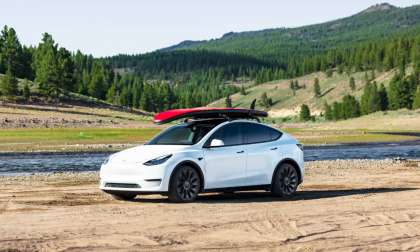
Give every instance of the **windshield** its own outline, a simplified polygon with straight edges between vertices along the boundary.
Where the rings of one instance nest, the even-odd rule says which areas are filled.
[[[147,143],[149,145],[193,145],[200,141],[215,125],[213,124],[184,124],[171,127],[161,133]]]

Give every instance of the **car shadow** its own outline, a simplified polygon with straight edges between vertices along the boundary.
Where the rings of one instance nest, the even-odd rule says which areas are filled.
[[[196,199],[196,203],[214,204],[221,203],[250,203],[265,202],[288,201],[314,200],[319,199],[341,197],[357,195],[364,195],[384,193],[397,192],[413,190],[417,190],[419,188],[364,188],[360,189],[345,189],[323,190],[305,190],[296,192],[293,196],[284,198],[278,197],[274,197],[270,192],[262,191],[239,192],[233,193],[222,193],[202,194]],[[133,202],[152,203],[172,203],[166,198],[143,198],[140,196],[133,200]]]

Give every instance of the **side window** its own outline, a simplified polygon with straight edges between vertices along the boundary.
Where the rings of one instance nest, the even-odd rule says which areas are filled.
[[[281,137],[282,133],[269,127],[263,125],[251,123],[247,123],[246,122],[244,131],[245,137],[245,143],[248,144],[266,142],[274,141]]]
[[[239,145],[243,144],[243,139],[242,128],[240,123],[233,123],[225,126],[219,129],[211,136],[206,145],[209,145],[212,140],[214,139],[218,139],[223,140],[224,144],[224,146],[228,146]]]

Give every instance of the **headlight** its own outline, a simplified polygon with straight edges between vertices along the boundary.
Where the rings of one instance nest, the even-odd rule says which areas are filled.
[[[144,163],[143,164],[147,166],[159,165],[164,163],[165,162],[171,157],[172,157],[172,154],[168,154],[170,155],[166,155],[158,157],[154,159],[148,161]]]

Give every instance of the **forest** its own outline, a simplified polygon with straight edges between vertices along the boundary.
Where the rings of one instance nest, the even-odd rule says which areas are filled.
[[[224,71],[220,68],[213,67],[191,72],[180,81],[171,81],[155,79],[146,79],[138,73],[130,73],[120,74],[103,59],[96,59],[89,55],[83,54],[79,51],[73,53],[55,43],[51,35],[47,33],[43,34],[41,42],[35,47],[28,47],[21,45],[14,29],[6,26],[1,30],[0,41],[0,73],[4,75],[0,83],[0,94],[10,100],[17,97],[30,98],[28,81],[23,81],[23,87],[19,88],[18,79],[30,80],[39,84],[39,92],[53,101],[57,101],[63,91],[70,91],[104,100],[114,104],[141,109],[154,112],[170,108],[204,106],[212,101],[237,91],[236,87],[223,85]]]

